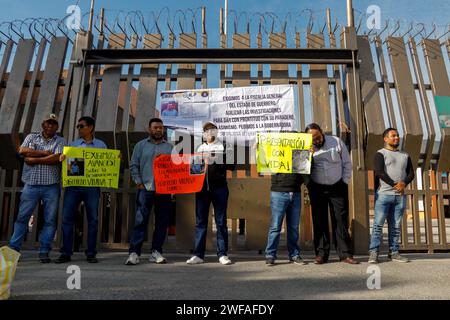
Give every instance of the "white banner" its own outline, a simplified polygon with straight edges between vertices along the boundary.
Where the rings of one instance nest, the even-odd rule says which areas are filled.
[[[212,122],[218,126],[220,136],[235,137],[239,140],[254,140],[257,132],[274,132],[294,130],[295,123],[294,102],[294,91],[292,85],[272,85],[270,86],[260,86],[228,88],[185,90],[165,91],[161,92],[161,117],[165,125],[175,130],[186,130],[193,133],[201,128],[202,124],[208,121]]]

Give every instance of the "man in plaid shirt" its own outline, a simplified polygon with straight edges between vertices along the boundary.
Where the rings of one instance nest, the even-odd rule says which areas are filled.
[[[59,126],[57,118],[55,114],[51,114],[43,120],[42,127],[43,131],[40,133],[32,133],[27,136],[19,149],[19,153],[24,159],[24,165],[22,175],[22,179],[24,186],[20,199],[19,212],[14,227],[14,232],[9,242],[9,246],[16,251],[20,251],[23,239],[28,230],[28,223],[36,206],[42,200],[44,209],[44,218],[45,222],[40,234],[40,241],[39,258],[42,263],[50,263],[49,253],[56,230],[56,221],[59,202],[60,192],[61,171],[59,157],[63,150],[65,143],[64,139],[56,135]]]

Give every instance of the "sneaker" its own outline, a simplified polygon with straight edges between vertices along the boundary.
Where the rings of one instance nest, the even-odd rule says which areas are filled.
[[[149,260],[150,262],[154,262],[158,264],[162,264],[166,263],[166,259],[161,255],[161,253],[156,250],[153,250],[150,256]]]
[[[132,252],[129,256],[125,263],[125,265],[135,265],[139,264],[139,256],[134,252]]]
[[[54,261],[57,265],[58,264],[66,263],[71,261],[71,257],[67,255],[63,254],[62,254]]]
[[[225,256],[221,256],[219,259],[219,262],[223,265],[228,265],[232,264],[232,262],[229,258],[228,256],[224,255]]]
[[[269,258],[266,258],[266,265],[270,266],[274,266],[275,264],[275,259],[271,257],[267,257]]]
[[[39,259],[41,263],[50,263],[51,261],[50,257],[49,259],[49,254],[47,253],[39,253]]]
[[[98,260],[95,255],[88,255],[86,258],[87,262],[90,263],[98,263]]]
[[[204,260],[200,258],[197,256],[193,256],[185,262],[188,264],[200,264],[204,263]]]
[[[290,262],[298,265],[306,265],[306,263],[299,254],[298,256],[292,257],[290,260]]]
[[[389,252],[388,255],[388,260],[394,261],[397,262],[406,263],[411,261],[409,259],[405,257],[400,255],[399,252]]]
[[[378,254],[379,256],[378,252],[375,251],[371,251],[369,256],[368,263],[371,264],[378,264]]]

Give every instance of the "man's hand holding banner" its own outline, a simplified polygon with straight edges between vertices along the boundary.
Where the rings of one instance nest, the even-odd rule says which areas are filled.
[[[176,194],[193,193],[198,192],[202,189],[207,168],[207,160],[200,154],[167,155],[165,154],[157,157],[154,161],[154,175],[156,187],[156,193],[163,194]]]
[[[269,174],[273,173],[291,173],[310,174],[312,154],[311,154],[310,150],[312,146],[312,135],[304,133],[279,133],[269,132],[267,133],[258,133],[257,138],[257,148],[256,152],[257,160],[257,172]]]
[[[78,186],[91,187],[118,188],[118,184],[120,171],[120,150],[90,148],[70,147],[64,147],[63,154],[66,156],[62,158],[62,171],[63,187]]]

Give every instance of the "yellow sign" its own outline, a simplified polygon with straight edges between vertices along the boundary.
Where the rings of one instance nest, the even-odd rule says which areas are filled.
[[[260,173],[293,173],[310,174],[312,154],[309,150],[312,148],[312,135],[304,133],[258,133],[257,138],[257,148],[256,152],[257,160],[257,171]]]
[[[63,187],[78,186],[91,187],[118,188],[118,184],[120,168],[120,151],[116,150],[93,148],[64,147],[63,153],[66,158],[62,164],[62,171]]]

